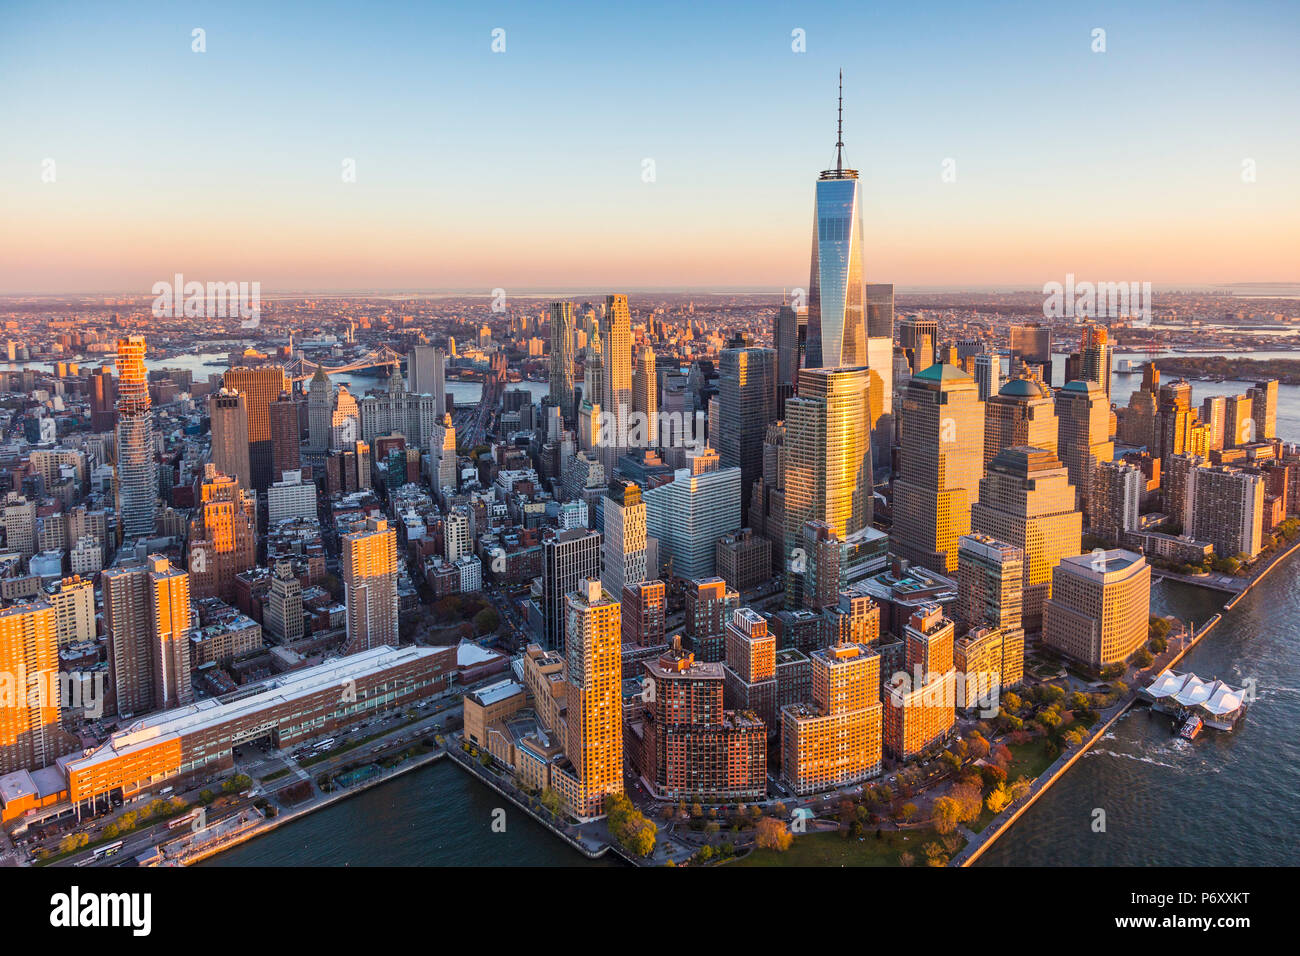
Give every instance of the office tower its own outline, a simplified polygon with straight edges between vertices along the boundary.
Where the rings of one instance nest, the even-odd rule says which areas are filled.
[[[91,431],[98,433],[108,432],[114,430],[117,418],[116,409],[117,393],[116,384],[111,372],[107,366],[103,366],[93,372],[89,379],[91,418]]]
[[[938,329],[937,320],[927,318],[923,312],[916,315],[905,318],[899,323],[899,346],[907,362],[910,374],[914,375],[941,361],[938,351]]]
[[[785,705],[781,710],[782,780],[799,795],[855,784],[880,773],[882,759],[882,704],[880,700],[880,654],[862,644],[840,643],[811,651],[812,703]]]
[[[1188,445],[1191,428],[1195,416],[1190,407],[1191,385],[1181,380],[1160,386],[1157,395],[1157,414],[1155,439],[1157,451],[1152,454],[1161,459],[1191,451]]]
[[[578,587],[580,582],[593,578],[600,580],[602,567],[602,536],[599,532],[577,529],[560,533],[543,541],[542,588],[542,604],[543,636],[547,648],[564,651],[564,620],[565,596]]]
[[[55,611],[56,641],[60,649],[70,644],[96,640],[96,615],[94,585],[94,577],[83,578],[74,574],[45,589],[46,599]]]
[[[1028,632],[1041,628],[1043,602],[1051,595],[1051,571],[1063,557],[1080,553],[1082,516],[1075,508],[1075,492],[1069,481],[1067,471],[1053,454],[1041,449],[1019,447],[1004,450],[990,463],[986,476],[979,482],[979,500],[971,507],[971,529],[1023,549],[1025,556],[1023,625]]]
[[[183,570],[172,566],[164,556],[154,554],[147,559],[150,618],[152,625],[154,671],[153,708],[163,710],[183,706],[193,701],[191,658],[191,631],[190,576]]]
[[[1097,464],[1092,476],[1091,507],[1088,524],[1091,534],[1110,542],[1123,543],[1127,534],[1138,530],[1141,498],[1147,484],[1140,468],[1123,461],[1105,461]]]
[[[777,418],[783,417],[784,403],[794,392],[799,370],[803,367],[804,350],[806,338],[806,310],[801,314],[784,302],[778,309],[774,322],[773,341],[776,352],[777,408]]]
[[[903,630],[905,672],[895,675],[885,686],[886,692],[884,712],[884,750],[896,759],[907,760],[948,737],[955,724],[956,694],[956,677],[953,654],[955,627],[938,605],[924,605],[915,610]]]
[[[397,579],[398,575],[398,559],[396,533],[383,518],[368,518],[364,530],[341,535],[341,572],[345,602],[347,639],[344,654],[353,654],[384,645],[395,648],[399,643]]]
[[[739,467],[741,478],[742,523],[747,521],[749,500],[753,483],[762,473],[762,442],[768,425],[776,420],[776,352],[770,349],[750,347],[740,338],[721,351],[719,361],[719,395],[720,425],[716,446],[722,467]]]
[[[684,633],[689,642],[691,651],[702,661],[714,662],[723,660],[725,651],[724,640],[726,624],[739,603],[739,596],[721,577],[709,577],[688,581],[685,591]]]
[[[330,450],[345,449],[353,445],[357,440],[362,440],[359,405],[347,387],[343,384],[335,393],[330,422]]]
[[[577,447],[585,452],[591,452],[596,460],[602,460],[599,449],[600,443],[609,441],[607,424],[603,424],[602,410],[600,405],[584,397],[579,406],[577,414]],[[602,461],[602,468],[606,467]]]
[[[666,587],[662,580],[644,580],[637,583],[625,585],[621,594],[622,644],[643,647],[657,646],[664,643],[666,628]]]
[[[599,578],[587,578],[565,597],[565,675],[569,686],[565,753],[571,763],[577,786],[570,808],[574,815],[584,820],[604,814],[606,794],[622,794],[624,773],[621,692],[620,603],[602,591]]]
[[[1279,387],[1278,379],[1256,382],[1254,387],[1247,390],[1246,395],[1251,401],[1251,417],[1254,422],[1254,432],[1253,441],[1262,441],[1276,437],[1278,391]]]
[[[272,482],[281,481],[286,472],[301,471],[301,453],[300,424],[298,404],[290,392],[284,391],[270,406],[269,412],[272,448]]]
[[[1114,443],[1110,438],[1110,404],[1107,396],[1096,382],[1076,380],[1068,382],[1055,392],[1055,406],[1058,423],[1057,455],[1067,469],[1071,484],[1075,487],[1078,508],[1091,520],[1093,509],[1093,477],[1098,463],[1112,461],[1114,454]]]
[[[630,317],[626,294],[615,294],[606,297],[605,328],[602,344],[602,364],[603,384],[601,405],[610,424],[610,443],[601,445],[601,455],[607,471],[612,473],[615,462],[627,451],[628,417],[633,409],[631,336]]]
[[[292,518],[313,519],[317,518],[317,487],[314,481],[303,481],[300,469],[283,472],[283,478],[269,486],[267,493],[267,504],[268,526],[273,527],[281,521]]]
[[[652,448],[658,446],[658,397],[655,353],[651,347],[643,346],[637,350],[635,368],[633,376],[633,410],[643,424],[630,426],[634,432],[638,426],[642,432],[638,440],[630,441],[632,447]]]
[[[228,388],[223,388],[209,397],[209,413],[211,433],[211,461],[221,473],[235,479],[245,488],[251,487],[252,477],[250,463],[248,418],[245,396]]]
[[[386,392],[381,394],[369,393],[357,403],[361,426],[361,437],[372,444],[382,436],[400,434],[406,438],[408,446],[424,449],[429,446],[439,419],[436,413],[436,403],[434,395],[407,391],[399,366],[394,365],[390,375]]]
[[[896,555],[942,574],[956,570],[957,539],[971,530],[970,512],[983,468],[984,428],[984,403],[980,402],[975,381],[953,365],[934,364],[911,378],[899,402],[900,445],[898,475],[894,485],[892,548]]]
[[[220,473],[213,464],[208,463],[196,490],[196,510],[188,528],[188,567],[193,579],[193,592],[196,599],[218,597],[230,604],[233,600],[236,575],[254,566],[257,552],[255,499],[234,478]]]
[[[1238,447],[1255,440],[1255,426],[1253,418],[1253,398],[1247,395],[1225,396],[1224,448]],[[1178,449],[1175,453],[1181,453],[1184,449]]]
[[[1225,431],[1227,411],[1227,399],[1223,396],[1208,396],[1203,399],[1200,414],[1201,420],[1205,422],[1209,429],[1209,450],[1222,450],[1225,446]]]
[[[1021,629],[1023,616],[1024,552],[1021,548],[981,533],[973,533],[959,538],[957,575],[959,588],[957,619],[968,628],[987,623],[1004,631]]]
[[[766,773],[767,733],[765,724],[754,716],[724,709],[724,666],[717,662],[702,662],[683,650],[678,637],[671,648],[654,660],[642,662],[646,684],[655,691],[641,712],[639,724],[634,718],[630,725],[631,759],[652,791],[660,799],[723,801],[765,797],[767,788]]]
[[[446,407],[445,354],[441,349],[421,344],[413,346],[407,357],[409,385],[411,393],[431,395],[434,399],[434,416],[439,419],[448,411]]]
[[[676,470],[674,480],[647,490],[644,494],[648,534],[659,541],[661,559],[670,569],[670,576],[678,578],[700,578],[715,574],[716,541],[741,528],[740,472],[738,468],[718,468],[718,457],[710,448],[688,458],[688,467]]]
[[[610,594],[622,596],[624,585],[634,585],[647,578],[646,555],[646,508],[640,486],[632,482],[616,479],[610,482],[603,506],[604,553],[602,579],[605,588]]]
[[[222,378],[225,388],[237,390],[244,395],[247,410],[252,474],[250,490],[265,491],[272,481],[273,446],[270,422],[270,407],[282,393],[291,389],[291,382],[281,366],[272,365],[253,367],[236,367],[227,370]]]
[[[863,234],[860,185],[857,170],[844,168],[842,133],[842,85],[839,105],[841,121],[837,126],[836,167],[820,174],[816,187],[809,290],[805,367],[810,369],[865,365],[867,361],[865,273],[863,267]]]
[[[286,561],[277,562],[272,574],[271,583],[266,600],[263,621],[266,631],[281,644],[290,644],[301,639],[304,633],[303,607],[301,582],[293,573],[292,566]]]
[[[1045,608],[1043,638],[1046,645],[1071,658],[1095,669],[1122,662],[1144,645],[1148,637],[1150,604],[1151,569],[1140,554],[1114,549],[1064,558],[1054,571],[1052,595]]]
[[[318,366],[311,380],[308,390],[308,448],[311,452],[322,454],[331,448],[331,432],[334,403],[334,388],[323,368]]]
[[[151,554],[144,560],[126,560],[103,572],[104,612],[109,662],[109,681],[113,686],[118,714],[124,717],[191,702],[190,639],[191,620],[189,575],[172,565],[163,555]]]
[[[1011,325],[1009,331],[1009,350],[1011,358],[1011,371],[1015,373],[1017,363],[1039,366],[1042,370],[1041,379],[1050,386],[1052,382],[1052,346],[1051,329],[1038,323],[1029,323],[1024,325]]]
[[[1052,392],[1040,381],[1028,375],[1010,377],[997,393],[985,403],[984,463],[985,468],[998,453],[1009,447],[1024,446],[1041,448],[1056,454],[1058,442],[1058,423]]]
[[[747,591],[758,587],[772,578],[771,559],[771,541],[757,534],[750,528],[743,528],[737,532],[722,536],[715,546],[715,572],[737,591]]]
[[[116,369],[119,382],[117,393],[117,507],[122,535],[127,538],[151,535],[154,529],[158,489],[158,468],[155,454],[153,421],[144,359],[146,344],[142,335],[118,339]]]
[[[432,460],[433,488],[440,493],[444,489],[457,489],[457,457],[456,434],[450,413],[445,413],[441,425],[435,429],[430,443]]]
[[[0,669],[9,683],[0,724],[0,776],[20,771],[34,771],[50,765],[79,746],[78,741],[62,731],[58,647],[56,639],[56,611],[43,602],[13,604],[0,610]]]
[[[873,490],[867,389],[869,372],[865,367],[832,369],[812,368],[800,372],[798,395],[786,403],[785,470],[783,565],[790,580],[792,555],[801,544],[805,525],[811,521],[823,522],[840,541],[871,524],[873,512]]]
[[[1108,332],[1105,327],[1094,324],[1086,324],[1081,335],[1080,358],[1080,376],[1083,380],[1099,383],[1109,404],[1111,392],[1111,361],[1112,347],[1108,340]]]
[[[566,422],[572,424],[575,420],[576,411],[574,403],[574,318],[572,302],[552,302],[550,306],[550,356],[549,391],[550,399],[560,410]]]
[[[998,394],[1002,387],[1001,356],[995,352],[983,352],[975,356],[975,371],[974,375],[978,388],[979,397],[981,401],[987,402],[991,396]]]
[[[1190,500],[1191,527],[1185,530],[1196,540],[1212,543],[1216,554],[1222,557],[1244,556],[1252,560],[1262,548],[1264,503],[1266,482],[1263,476],[1228,466],[1192,468],[1189,475],[1187,494]]]

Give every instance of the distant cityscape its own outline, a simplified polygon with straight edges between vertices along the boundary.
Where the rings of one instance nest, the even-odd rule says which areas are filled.
[[[968,865],[1128,709],[1147,705],[1184,738],[1234,732],[1254,701],[1248,688],[1174,669],[1217,622],[1152,612],[1153,583],[1175,581],[1239,600],[1300,542],[1300,433],[1277,374],[1249,375],[1251,353],[1285,365],[1300,343],[1300,299],[1286,293],[1172,292],[1061,277],[1066,312],[1055,313],[1050,290],[907,293],[870,276],[863,254],[863,180],[842,162],[842,130],[834,167],[809,177],[815,200],[808,287],[759,293],[454,294],[276,294],[163,279],[152,294],[0,299],[8,364],[0,370],[0,674],[6,698],[0,729],[0,850],[11,865],[193,864],[426,764],[446,759],[579,853],[645,865],[826,861],[832,839],[876,863]],[[1182,362],[1245,353],[1230,372],[1187,381]]]

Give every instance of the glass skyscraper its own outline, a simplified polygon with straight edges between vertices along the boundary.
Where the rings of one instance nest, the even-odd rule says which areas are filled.
[[[866,296],[862,248],[861,194],[857,171],[843,166],[842,123],[837,143],[836,168],[822,172],[816,185],[808,308],[805,368],[829,368],[866,365],[867,360],[865,316]]]
[[[155,517],[158,498],[157,463],[155,456],[153,420],[144,359],[146,344],[143,336],[131,336],[117,340],[118,403],[117,442],[117,491],[119,515],[124,536],[131,537],[153,534]]]

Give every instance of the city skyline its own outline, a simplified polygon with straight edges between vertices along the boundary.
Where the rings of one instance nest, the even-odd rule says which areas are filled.
[[[961,285],[1033,287],[1065,276],[1183,286],[1236,282],[1293,282],[1300,190],[1284,172],[1300,163],[1300,137],[1276,117],[1294,112],[1296,67],[1288,53],[1299,15],[1282,4],[1256,4],[1247,18],[1228,5],[1204,7],[1194,30],[1169,19],[1166,4],[1136,14],[1113,4],[1079,15],[1018,9],[1015,23],[950,5],[925,13],[755,9],[744,20],[698,9],[631,29],[625,15],[599,7],[559,23],[525,8],[506,8],[489,19],[467,12],[402,14],[380,5],[366,22],[240,7],[181,20],[139,8],[129,28],[84,8],[86,30],[72,35],[36,7],[19,5],[0,44],[0,79],[23,79],[24,94],[0,106],[10,145],[0,161],[0,200],[13,227],[0,241],[0,293],[145,292],[178,271],[205,281],[259,280],[265,289],[652,288],[801,288],[807,283],[808,173],[834,164],[835,72],[845,70],[845,163],[861,171],[866,280],[917,288]],[[610,209],[617,210],[625,242],[605,241]],[[1206,142],[1207,117],[1230,118]],[[192,52],[192,29],[204,30],[204,53]],[[1105,30],[1105,52],[1094,52],[1096,29]]]

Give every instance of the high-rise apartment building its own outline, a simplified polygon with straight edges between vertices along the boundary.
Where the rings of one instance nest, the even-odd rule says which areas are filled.
[[[191,656],[191,634],[192,622],[190,576],[182,569],[173,567],[165,557],[152,554],[147,562],[149,601],[153,646],[153,709],[165,710],[193,703]]]
[[[957,618],[968,629],[986,623],[1005,631],[1021,628],[1023,619],[1024,551],[1019,547],[981,533],[973,533],[959,538],[957,579],[959,587]]]
[[[954,727],[957,695],[954,649],[955,626],[936,604],[919,607],[913,614],[903,632],[905,673],[895,675],[886,685],[884,716],[884,750],[897,759],[906,760],[939,743],[949,735]]]
[[[1185,528],[1196,540],[1212,543],[1216,554],[1222,557],[1234,557],[1241,555],[1252,560],[1263,548],[1263,521],[1266,480],[1263,476],[1228,466],[1193,468],[1189,473],[1190,530]]]
[[[550,306],[550,373],[549,377],[551,401],[560,409],[566,423],[573,424],[576,418],[574,399],[574,321],[573,304],[568,302],[552,302]]]
[[[191,598],[188,575],[161,555],[151,554],[144,561],[127,559],[102,573],[105,628],[109,654],[109,680],[114,692],[117,713],[122,716],[143,714],[164,707],[192,702],[190,662]]]
[[[1279,381],[1274,379],[1255,383],[1254,387],[1247,390],[1246,395],[1251,400],[1251,417],[1254,423],[1254,435],[1251,441],[1261,441],[1277,437],[1277,410]]]
[[[0,776],[22,770],[33,771],[48,765],[78,747],[78,742],[61,729],[61,699],[58,675],[60,667],[54,608],[44,602],[13,604],[0,610],[0,672],[6,674],[9,698],[0,709]]]
[[[397,583],[398,565],[396,532],[383,518],[369,518],[364,530],[341,535],[341,567],[346,613],[346,654],[356,653],[384,645],[396,648],[399,643]]]
[[[653,448],[659,445],[658,433],[659,413],[656,355],[649,345],[638,348],[636,352],[633,376],[633,410],[640,421],[631,427],[641,429],[639,440],[630,442],[633,447]]]
[[[696,658],[706,662],[723,661],[725,654],[725,628],[739,602],[739,596],[721,577],[709,577],[688,582],[685,592],[684,633]]]
[[[97,634],[94,578],[73,575],[45,588],[47,602],[55,609],[56,635],[58,647],[62,648],[70,644],[95,640]]]
[[[1105,395],[1108,407],[1111,394],[1111,363],[1112,347],[1108,338],[1108,332],[1105,327],[1090,323],[1084,326],[1081,336],[1080,357],[1080,376],[1083,380],[1098,383]]]
[[[984,431],[984,403],[979,401],[976,382],[954,365],[935,364],[912,377],[899,399],[898,412],[901,437],[898,472],[894,485],[892,548],[897,555],[943,574],[956,570],[958,537],[971,531],[970,508],[975,499],[983,467]]]
[[[570,808],[574,815],[584,819],[604,815],[606,795],[623,793],[624,775],[621,686],[620,603],[604,592],[598,578],[588,578],[565,597],[565,672],[568,689],[565,753],[572,765],[577,785]]]
[[[283,644],[289,644],[302,638],[304,631],[302,590],[300,581],[293,573],[291,565],[287,562],[278,562],[272,573],[271,584],[266,599],[263,621],[267,633]]]
[[[1146,642],[1149,626],[1151,570],[1141,555],[1117,549],[1065,557],[1054,571],[1052,595],[1045,608],[1043,638],[1046,645],[1085,665],[1098,669],[1124,661]]]
[[[158,467],[155,453],[153,420],[144,357],[147,343],[142,335],[118,339],[116,369],[118,378],[117,399],[117,507],[122,534],[127,538],[151,535],[154,530],[158,498]]]
[[[286,472],[301,471],[301,432],[298,403],[291,392],[285,390],[271,404],[269,409],[272,452],[272,482],[281,481]]]
[[[1087,524],[1091,533],[1107,541],[1123,543],[1126,535],[1138,530],[1141,499],[1147,482],[1138,467],[1123,461],[1105,461],[1097,464],[1092,476],[1090,495],[1092,508]]]
[[[637,583],[624,585],[621,596],[622,644],[643,647],[653,647],[664,643],[666,630],[666,584],[660,580],[644,580]]]
[[[840,643],[811,651],[812,703],[789,704],[781,708],[781,730],[782,778],[795,793],[801,795],[858,783],[879,773],[882,761],[882,704],[880,698],[880,654],[865,645],[854,643]]]

